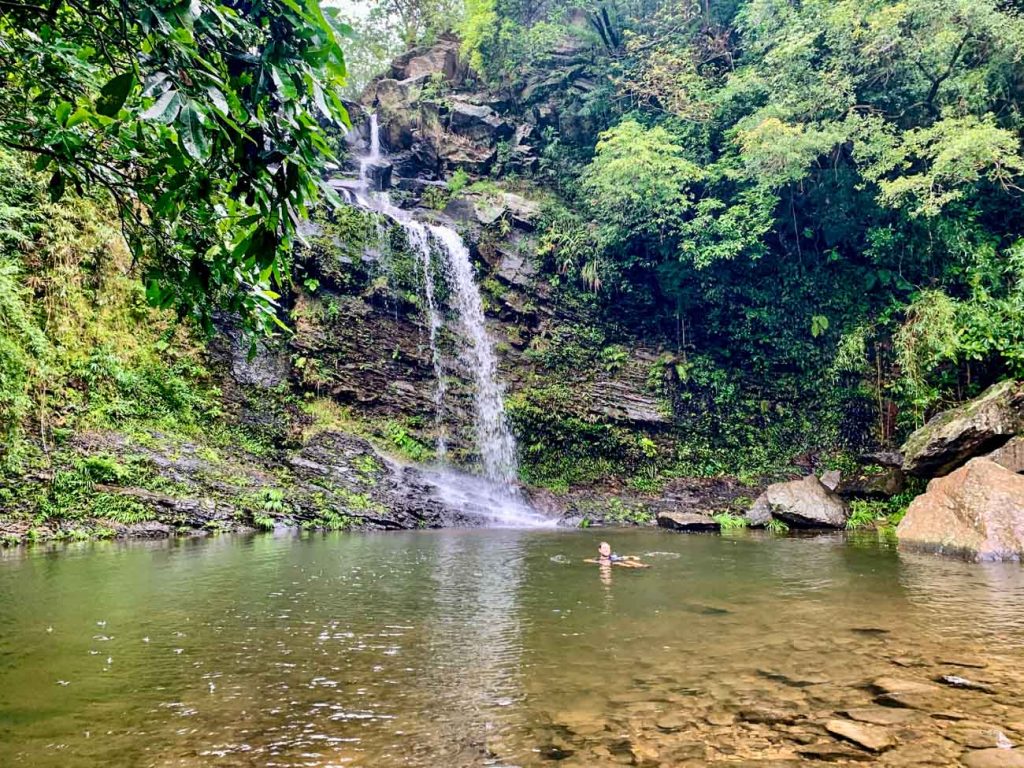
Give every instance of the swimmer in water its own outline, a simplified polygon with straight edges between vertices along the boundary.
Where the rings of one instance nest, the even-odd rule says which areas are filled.
[[[598,553],[598,558],[599,562],[606,563],[621,561],[628,558],[617,554],[613,552],[608,542],[601,541],[599,545]]]
[[[598,557],[585,561],[601,565],[603,570],[614,564],[626,567],[639,568],[645,568],[650,566],[641,562],[639,557],[620,555],[612,552],[610,545],[606,542],[601,542],[598,551]]]

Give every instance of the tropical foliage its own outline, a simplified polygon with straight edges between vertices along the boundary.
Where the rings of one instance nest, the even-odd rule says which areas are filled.
[[[278,321],[274,300],[288,278],[288,252],[295,239],[298,222],[328,191],[320,172],[332,152],[322,122],[343,123],[348,117],[337,92],[344,83],[345,67],[340,41],[347,30],[313,0],[225,1],[109,0],[57,0],[47,3],[2,3],[0,12],[0,146],[33,154],[36,171],[47,175],[50,200],[102,191],[114,200],[152,305],[171,308],[210,327],[215,308],[238,312],[255,327],[268,328]]]
[[[833,429],[859,439],[889,439],[947,402],[961,398],[1002,375],[1024,375],[1021,277],[1024,102],[1024,19],[1014,5],[993,0],[721,0],[617,0],[595,4],[475,0],[468,5],[464,45],[490,81],[512,88],[544,78],[586,78],[586,88],[561,90],[560,126],[576,126],[572,138],[555,129],[545,133],[548,167],[557,168],[565,208],[549,211],[540,249],[548,263],[606,299],[618,314],[675,339],[682,375],[682,411],[727,414],[745,400],[744,414],[764,425],[795,405],[812,407],[819,437]],[[855,413],[863,424],[821,423],[822,413]]]

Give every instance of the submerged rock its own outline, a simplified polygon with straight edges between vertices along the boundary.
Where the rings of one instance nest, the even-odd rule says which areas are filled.
[[[943,732],[946,738],[965,747],[973,749],[1009,749],[1015,746],[1012,742],[1000,728],[983,723],[968,721],[957,725]]]
[[[948,694],[938,686],[928,683],[896,677],[886,676],[874,679],[870,685],[880,694],[875,699],[875,703],[888,707],[902,708],[934,712],[940,707],[948,703]]]
[[[1024,478],[988,459],[977,458],[949,475],[931,481],[926,492],[911,503],[906,515],[897,528],[897,536],[901,546],[961,556],[977,561],[1006,560],[1020,560],[1024,553]]]
[[[1024,768],[1024,751],[1007,749],[993,748],[968,752],[960,760],[966,768]]]
[[[958,407],[939,413],[909,437],[901,450],[904,456],[903,470],[910,474],[926,477],[942,476],[962,465],[968,460],[1000,447],[1024,427],[1024,386],[1013,380],[1007,380],[991,387],[978,397]]]
[[[763,525],[764,511],[768,511],[771,517],[777,518],[794,527],[805,528],[843,528],[849,515],[846,505],[839,496],[828,489],[817,477],[810,475],[804,479],[770,485],[746,515],[751,525]]]
[[[850,719],[875,725],[898,725],[921,716],[911,710],[888,707],[863,707],[849,709],[839,713]]]
[[[991,693],[995,693],[995,689],[986,684],[978,682],[956,675],[943,675],[936,678],[936,682],[955,688]]]
[[[897,742],[894,736],[887,730],[878,726],[836,719],[826,722],[825,729],[831,734],[872,752],[882,752],[895,746]]]
[[[889,676],[885,676],[874,679],[870,685],[880,693],[893,695],[910,694],[935,694],[942,691],[939,687],[930,683]]]
[[[866,761],[874,759],[871,755],[863,751],[844,745],[831,742],[825,742],[802,747],[797,751],[800,756],[808,759],[828,762],[851,761]]]

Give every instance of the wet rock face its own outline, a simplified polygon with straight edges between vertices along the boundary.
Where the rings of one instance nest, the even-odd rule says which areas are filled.
[[[996,560],[1020,560],[1024,555],[1024,478],[988,459],[978,457],[947,476],[934,479],[929,483],[927,492],[914,500],[897,529],[900,546],[966,557],[975,561]]]
[[[449,36],[442,36],[434,45],[414,48],[397,57],[391,64],[390,77],[396,80],[405,80],[438,74],[448,81],[460,82],[466,71],[460,65],[458,40]]]
[[[871,473],[863,472],[854,475],[842,477],[834,489],[839,495],[845,498],[857,498],[880,499],[888,498],[903,492],[905,485],[905,476],[901,468],[895,467],[883,467],[880,471]]]
[[[466,85],[467,65],[460,59],[458,39],[444,36],[432,46],[413,50],[395,59],[389,71],[368,86],[361,99],[366,111],[376,111],[380,119],[383,137],[392,155],[404,154],[405,161],[400,175],[404,178],[444,178],[458,168],[474,175],[487,175],[498,158],[498,145],[503,145],[503,166],[528,171],[537,167],[539,127],[559,125],[558,116],[553,113],[543,115],[537,109],[524,109],[523,104],[539,95],[528,88],[515,93],[472,92]]]
[[[385,191],[391,188],[392,184],[392,164],[389,162],[375,162],[367,165],[366,171],[368,183],[373,190],[378,191]]]
[[[747,514],[750,525],[764,525],[772,516],[791,526],[799,528],[843,528],[850,513],[840,497],[828,488],[813,474],[800,480],[770,485]]]
[[[991,451],[1006,443],[1018,432],[1024,429],[1024,386],[1014,380],[1007,380],[991,387],[977,398],[963,405],[936,415],[924,426],[911,435],[901,449],[904,456],[903,471],[917,476],[932,477],[945,475],[960,466],[969,459]]]

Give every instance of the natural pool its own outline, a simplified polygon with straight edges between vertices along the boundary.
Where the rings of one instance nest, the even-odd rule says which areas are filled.
[[[976,565],[900,553],[871,537],[821,536],[776,539],[744,531],[734,535],[677,535],[655,531],[550,531],[470,530],[373,535],[262,536],[8,551],[0,554],[0,766],[498,766],[703,765],[716,762],[768,766],[868,759],[879,765],[956,765],[963,755],[1017,759],[1006,747],[1024,742],[1024,568],[1014,564]],[[606,570],[583,563],[604,537],[620,552],[643,554],[653,567],[644,571]],[[875,754],[827,731],[832,720],[855,725],[854,737],[874,738]],[[985,690],[954,688],[933,680],[945,674]]]

